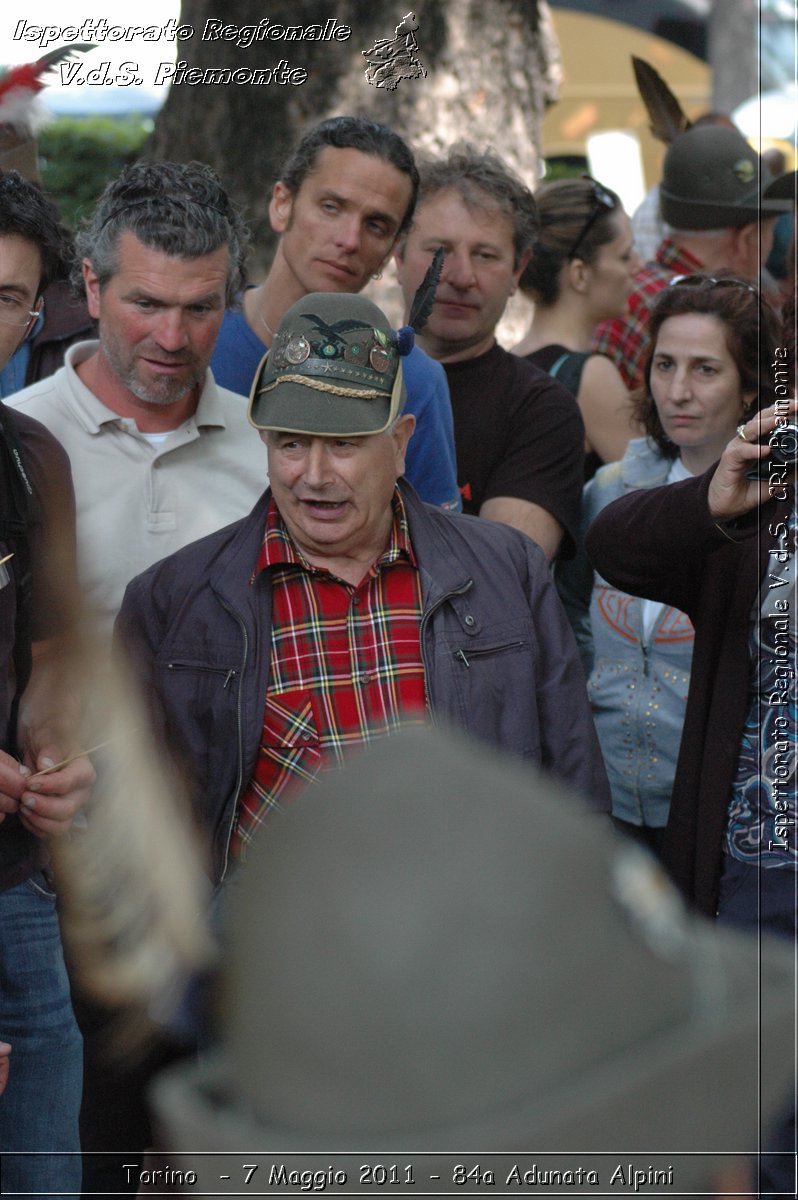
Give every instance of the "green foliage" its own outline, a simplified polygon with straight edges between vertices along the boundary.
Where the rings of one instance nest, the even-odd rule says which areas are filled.
[[[567,156],[546,158],[544,178],[546,182],[567,178],[578,178],[589,170],[587,159],[582,156]]]
[[[108,181],[118,175],[124,166],[138,158],[151,131],[152,121],[133,116],[121,118],[99,117],[59,117],[46,126],[39,135],[39,160],[44,190],[57,205],[65,223],[73,226],[90,211]]]

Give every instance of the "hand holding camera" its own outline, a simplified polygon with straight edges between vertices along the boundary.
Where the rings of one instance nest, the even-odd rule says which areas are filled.
[[[798,426],[796,422],[797,402],[779,400],[775,405],[754,414],[752,418],[738,426],[737,434],[728,444],[717,466],[708,491],[709,510],[713,519],[724,521],[738,517],[771,498],[786,500],[788,486],[795,477],[795,464],[798,457]]]

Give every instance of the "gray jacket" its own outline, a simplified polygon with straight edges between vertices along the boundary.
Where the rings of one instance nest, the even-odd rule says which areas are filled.
[[[611,786],[614,815],[633,824],[661,828],[666,824],[682,731],[695,633],[688,617],[678,609],[664,605],[648,632],[644,626],[643,601],[611,586],[590,564],[584,549],[584,532],[601,510],[617,498],[639,489],[666,484],[671,464],[645,437],[631,441],[622,460],[601,468],[584,489],[581,542],[575,558],[557,568],[557,585],[576,636],[588,681],[588,692]]]
[[[609,811],[609,790],[587,699],[579,655],[540,547],[513,528],[477,518],[448,514],[424,504],[404,481],[401,486],[422,583],[421,647],[433,719],[451,721],[475,737],[549,769],[601,811]],[[143,683],[160,738],[175,751],[193,779],[195,808],[212,843],[214,879],[224,877],[237,802],[250,781],[261,739],[270,661],[270,577],[267,569],[250,582],[261,543],[269,495],[268,491],[246,518],[179,551],[134,579],[128,586],[116,628]]]

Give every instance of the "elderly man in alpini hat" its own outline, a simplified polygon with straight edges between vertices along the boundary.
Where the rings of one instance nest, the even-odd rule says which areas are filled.
[[[597,325],[591,349],[612,358],[630,390],[641,385],[648,341],[648,326],[654,299],[674,277],[725,271],[757,283],[760,267],[770,252],[776,218],[794,206],[795,174],[772,179],[760,157],[737,130],[715,125],[695,125],[672,140],[665,157],[660,192],[661,216],[672,229],[657,249],[654,261],[646,263],[636,276],[624,316]]]
[[[267,446],[270,486],[247,518],[180,551],[131,582],[116,626],[149,696],[158,732],[189,773],[197,814],[208,836],[215,883],[241,858],[267,814],[326,768],[342,763],[348,749],[412,724],[436,720],[459,724],[473,737],[516,754],[558,775],[598,810],[608,810],[607,782],[591,718],[578,654],[541,549],[516,529],[427,507],[401,477],[414,417],[405,413],[401,361],[414,342],[412,327],[394,332],[382,312],[361,295],[309,294],[287,311],[252,388],[249,417]]]

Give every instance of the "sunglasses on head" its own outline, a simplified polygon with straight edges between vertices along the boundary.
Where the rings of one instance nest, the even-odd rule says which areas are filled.
[[[734,277],[724,277],[718,278],[702,273],[675,275],[668,283],[668,287],[680,286],[701,287],[707,288],[711,287],[724,288],[732,287],[747,291],[759,300],[759,293],[756,287],[744,280]]]
[[[588,176],[582,176],[582,178],[588,180],[592,186],[593,207],[579,235],[568,253],[568,260],[577,257],[577,251],[582,244],[598,218],[602,213],[614,211],[617,202],[613,194],[595,180]]]

